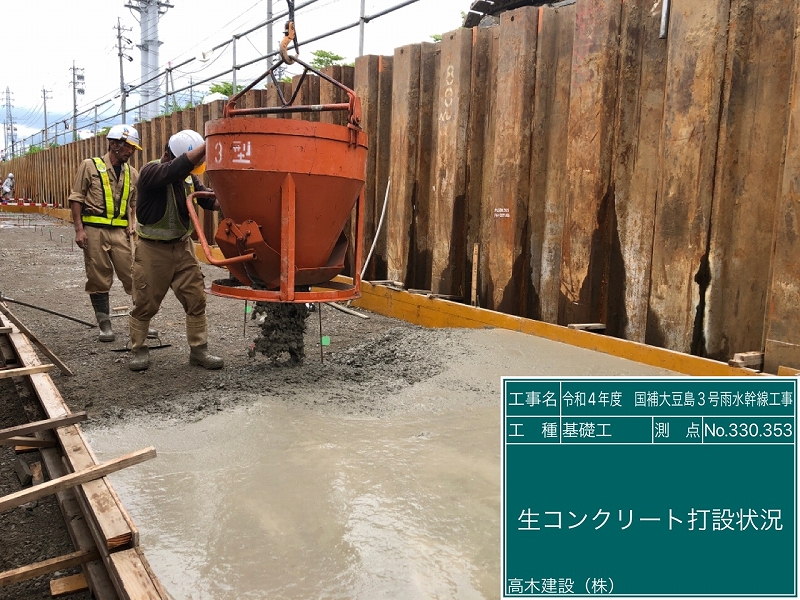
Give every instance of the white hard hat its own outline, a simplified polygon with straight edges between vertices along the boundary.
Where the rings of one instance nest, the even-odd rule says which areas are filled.
[[[204,141],[202,136],[196,131],[189,129],[185,129],[171,136],[168,143],[169,148],[174,157],[178,157],[201,145]],[[192,173],[199,175],[203,173],[205,169],[205,161],[192,170]]]
[[[9,173],[8,176],[8,177],[13,179],[14,177],[13,173]]]
[[[123,124],[119,124],[111,127],[106,137],[111,140],[121,140],[135,147],[136,149],[141,150],[139,134],[136,129],[131,126]]]

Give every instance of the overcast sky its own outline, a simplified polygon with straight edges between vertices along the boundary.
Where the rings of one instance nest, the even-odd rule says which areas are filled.
[[[90,128],[96,104],[100,120],[119,112],[120,78],[116,31],[117,19],[130,30],[123,34],[135,44],[127,53],[134,61],[124,61],[124,76],[127,84],[135,84],[141,80],[140,52],[137,48],[141,35],[136,13],[125,8],[126,0],[11,0],[4,2],[0,19],[6,31],[0,77],[0,124],[6,121],[6,87],[10,90],[18,141],[43,128],[43,87],[49,91],[47,102],[48,123],[52,126],[55,121],[71,120],[73,102],[71,66],[82,68],[85,79],[85,94],[78,97],[78,112],[90,110],[79,122],[79,128]],[[162,68],[191,58],[266,20],[268,0],[171,0],[172,6],[159,21],[160,61]],[[392,54],[395,47],[430,40],[430,36],[459,28],[462,11],[468,10],[472,0],[419,0],[413,4],[366,24],[365,54]],[[318,0],[296,12],[297,35],[300,41],[357,21],[359,17],[361,0]],[[231,44],[204,63],[194,61],[174,73],[175,88],[179,88],[191,77],[194,82],[229,69],[232,63]],[[320,49],[333,51],[352,63],[358,54],[358,27],[300,48],[302,58],[311,61],[310,51]],[[237,42],[237,65],[265,53],[267,42],[266,28],[261,28]],[[398,4],[402,0],[366,0],[366,14],[370,15]],[[264,71],[264,62],[238,72],[237,81],[247,83]],[[273,34],[276,45],[282,37],[283,20],[274,25]],[[275,15],[286,10],[286,0],[272,0]],[[130,97],[127,105],[138,104],[136,97]],[[6,145],[0,133],[0,149]],[[231,81],[229,73],[220,81]],[[297,7],[308,0],[296,0]]]

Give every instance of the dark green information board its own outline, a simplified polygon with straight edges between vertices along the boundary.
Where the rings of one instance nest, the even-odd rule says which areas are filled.
[[[551,595],[685,596],[797,596],[797,454],[796,411],[798,380],[794,378],[668,378],[503,378],[502,507],[502,599]]]

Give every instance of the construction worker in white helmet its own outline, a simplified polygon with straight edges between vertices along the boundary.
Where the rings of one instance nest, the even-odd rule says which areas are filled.
[[[13,192],[15,185],[15,181],[13,173],[9,173],[2,185],[2,198],[9,198],[13,197]]]
[[[183,130],[171,136],[160,160],[149,163],[142,167],[138,185],[138,200],[136,208],[137,236],[132,274],[134,283],[134,307],[130,316],[131,355],[128,366],[133,371],[145,370],[150,366],[149,350],[146,340],[150,320],[156,315],[167,292],[170,288],[185,309],[187,342],[190,348],[189,363],[209,369],[223,368],[223,359],[209,353],[205,295],[203,274],[195,254],[191,235],[193,228],[186,202],[187,195],[195,191],[208,191],[200,182],[197,176],[205,170],[205,144],[201,134],[191,130]],[[197,198],[196,204],[207,210],[219,210],[219,202],[214,198]]]
[[[83,160],[78,168],[69,200],[74,225],[76,245],[83,250],[87,280],[85,290],[89,295],[100,330],[98,341],[109,342],[116,340],[111,326],[109,293],[115,272],[127,295],[132,293],[131,267],[132,263],[131,237],[134,233],[134,221],[138,172],[127,163],[135,150],[141,150],[139,134],[133,126],[121,124],[111,127],[107,134],[108,151],[102,158],[96,157]]]

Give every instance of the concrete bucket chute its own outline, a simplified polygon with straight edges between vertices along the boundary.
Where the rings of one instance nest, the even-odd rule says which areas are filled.
[[[219,201],[223,218],[215,235],[215,240],[226,259],[214,259],[193,207],[194,194],[187,199],[199,240],[210,263],[226,267],[241,286],[213,283],[210,292],[226,297],[272,302],[322,302],[348,300],[359,297],[364,203],[363,194],[366,175],[367,137],[359,125],[361,114],[360,100],[352,90],[294,57],[290,59],[304,67],[303,79],[310,71],[347,93],[348,103],[302,106],[293,105],[297,92],[289,99],[285,98],[275,76],[275,69],[287,62],[285,57],[228,102],[221,119],[208,122],[205,127],[207,172],[215,195]],[[283,105],[273,107],[235,108],[242,95],[266,78],[271,76]],[[347,126],[298,120],[261,118],[266,115],[347,110],[349,117]],[[356,218],[354,246],[354,270],[352,283],[333,281],[344,269],[348,242],[344,229],[355,206]]]

